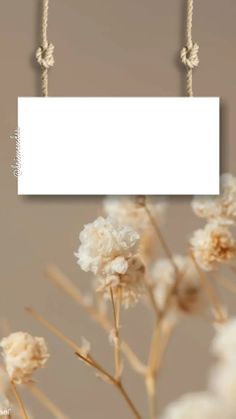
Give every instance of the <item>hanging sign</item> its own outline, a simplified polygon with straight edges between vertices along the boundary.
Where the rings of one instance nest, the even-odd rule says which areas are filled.
[[[18,98],[18,112],[19,142],[18,163],[20,167],[18,179],[18,195],[102,195],[106,194],[131,195],[168,195],[219,194],[219,98],[188,98],[124,97],[98,97],[62,98],[55,97],[39,98]]]

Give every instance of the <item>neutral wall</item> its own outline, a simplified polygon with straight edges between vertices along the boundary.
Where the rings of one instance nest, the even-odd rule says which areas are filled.
[[[39,22],[40,0],[1,0],[0,9],[1,90],[0,99],[1,125],[1,175],[0,179],[1,201],[0,231],[1,235],[1,316],[8,319],[13,330],[25,330],[47,337],[52,356],[48,367],[39,374],[39,383],[44,389],[67,413],[70,418],[125,419],[130,417],[124,404],[112,389],[95,378],[93,372],[84,366],[57,340],[24,313],[24,305],[33,305],[69,335],[75,339],[82,335],[90,340],[98,359],[112,367],[112,348],[108,347],[107,339],[86,317],[82,311],[44,279],[43,270],[48,261],[58,263],[84,291],[89,287],[89,276],[82,273],[76,265],[73,253],[78,244],[78,235],[84,223],[93,219],[101,210],[101,198],[61,197],[16,197],[16,180],[11,173],[10,165],[14,156],[14,144],[9,138],[16,126],[16,96],[31,96],[40,95],[39,73],[33,58],[34,51],[39,44]],[[51,0],[49,35],[56,47],[55,52],[56,65],[50,74],[50,95],[57,96],[99,95],[138,96],[178,96],[184,94],[184,72],[178,61],[178,52],[184,44],[184,1],[180,0],[119,0],[102,0],[98,2],[89,0]],[[236,71],[235,43],[236,39],[236,4],[234,0],[198,0],[195,7],[194,24],[194,38],[200,45],[200,65],[194,74],[194,89],[197,96],[221,96],[221,163],[222,171],[229,170],[235,173],[236,95],[235,75]],[[176,333],[166,358],[158,389],[160,406],[189,390],[203,388],[206,376],[206,367],[209,361],[207,353],[211,332],[207,323],[200,319],[190,321],[186,320]],[[187,198],[171,198],[165,233],[173,249],[180,252],[185,249],[188,235],[200,223],[192,216]],[[147,355],[147,345],[152,323],[151,315],[147,315],[143,306],[127,312],[123,324],[122,331],[143,358]],[[145,408],[145,391],[139,379],[134,379],[127,369],[126,382],[133,398],[137,400],[141,409]],[[51,418],[40,405],[24,394],[36,418]],[[233,307],[233,297],[225,295]]]

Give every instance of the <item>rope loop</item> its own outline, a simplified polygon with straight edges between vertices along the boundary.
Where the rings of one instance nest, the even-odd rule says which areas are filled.
[[[191,70],[198,66],[199,64],[198,51],[199,53],[199,47],[197,43],[193,43],[191,47],[186,46],[181,50],[180,57],[182,62],[187,68]]]
[[[52,43],[48,43],[46,47],[40,46],[36,51],[36,59],[39,64],[43,69],[47,70],[54,65],[54,58],[53,54],[54,50],[54,46]]]

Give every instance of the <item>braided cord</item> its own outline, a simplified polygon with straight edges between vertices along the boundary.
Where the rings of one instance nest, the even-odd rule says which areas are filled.
[[[199,65],[199,61],[198,54],[199,48],[198,44],[193,42],[192,37],[192,33],[193,11],[193,0],[187,0],[187,11],[186,34],[186,46],[181,50],[180,57],[182,62],[186,68],[186,88],[188,96],[193,96],[193,69]]]
[[[41,26],[42,38],[41,45],[36,51],[36,59],[41,68],[42,96],[48,96],[48,71],[54,64],[54,58],[53,56],[54,48],[53,44],[48,42],[47,36],[48,22],[49,0],[42,0],[42,28]]]

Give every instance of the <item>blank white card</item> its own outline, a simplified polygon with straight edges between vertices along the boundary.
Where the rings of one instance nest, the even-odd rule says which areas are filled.
[[[18,163],[20,167],[18,179],[18,195],[110,195],[179,195],[206,194],[211,195],[219,193],[219,98],[166,98],[144,97],[93,97],[65,98],[52,97],[48,98],[18,98],[18,120],[20,153],[18,153]]]

